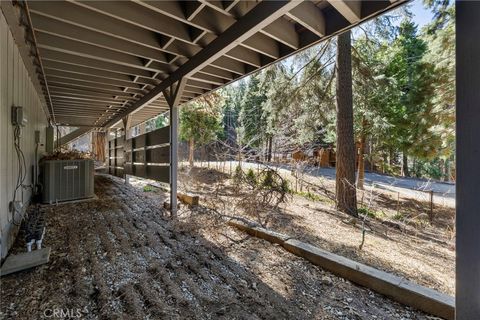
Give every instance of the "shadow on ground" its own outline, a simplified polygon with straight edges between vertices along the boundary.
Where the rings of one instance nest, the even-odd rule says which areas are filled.
[[[265,242],[250,238],[233,247],[227,248],[214,243],[196,232],[187,232],[172,218],[167,217],[159,205],[164,199],[153,200],[134,188],[123,184],[123,180],[101,175],[95,177],[95,187],[98,200],[48,207],[45,245],[52,248],[50,264],[2,278],[1,294],[2,298],[1,316],[10,319],[40,319],[53,310],[80,312],[84,319],[223,319],[344,319],[347,315],[351,319],[370,319],[372,315],[378,318],[425,317],[420,314],[364,289],[332,276],[303,260]],[[23,250],[23,243],[19,239],[15,251]],[[326,276],[334,280],[325,281]]]

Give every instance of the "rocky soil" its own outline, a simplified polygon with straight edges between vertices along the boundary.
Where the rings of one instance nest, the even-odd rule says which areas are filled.
[[[195,210],[183,209],[177,218],[168,217],[161,207],[166,195],[161,192],[145,192],[141,189],[125,185],[121,179],[98,174],[95,184],[98,200],[74,203],[48,207],[46,245],[52,248],[50,264],[1,278],[1,316],[5,319],[45,319],[55,310],[71,311],[70,318],[81,319],[428,319],[428,316],[333,275],[270,243],[250,237],[223,224],[212,223],[213,217]],[[23,251],[23,243],[18,241],[15,251]]]

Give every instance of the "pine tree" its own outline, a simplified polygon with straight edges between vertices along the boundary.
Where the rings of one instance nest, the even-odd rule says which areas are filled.
[[[217,139],[218,135],[222,132],[221,119],[221,107],[223,103],[223,97],[219,94],[215,92],[187,104],[180,109],[180,139],[188,141],[189,145],[189,162],[190,166],[194,166],[194,155],[195,145],[204,145]]]
[[[336,72],[337,84],[336,88],[337,110],[337,140],[336,171],[336,188],[337,208],[341,211],[353,216],[358,216],[357,207],[355,181],[355,150],[353,130],[353,107],[352,84],[351,44],[351,38],[350,31],[347,31],[337,37],[337,59]]]
[[[267,99],[266,94],[261,88],[261,83],[260,74],[255,74],[250,77],[248,84],[241,102],[241,109],[239,115],[239,127],[237,130],[239,145],[256,150],[256,151],[260,150],[266,140],[266,134],[267,124],[263,114],[263,104]]]
[[[390,125],[388,132],[390,138],[387,143],[393,150],[399,150],[402,154],[403,174],[409,176],[408,156],[413,156],[426,158],[431,156],[438,147],[438,137],[430,130],[438,121],[433,111],[432,101],[434,92],[435,74],[434,66],[424,60],[427,50],[427,44],[418,35],[416,26],[410,19],[405,19],[400,25],[398,36],[388,49],[385,55],[387,62],[384,72],[386,77],[390,80],[389,100],[384,110],[384,114]]]

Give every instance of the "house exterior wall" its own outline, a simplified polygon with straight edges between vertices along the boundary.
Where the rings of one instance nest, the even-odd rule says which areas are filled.
[[[41,101],[23,61],[10,29],[2,12],[0,10],[0,228],[1,250],[0,255],[2,259],[6,256],[8,250],[11,246],[18,229],[13,223],[12,214],[9,210],[9,203],[12,199],[18,174],[18,167],[17,158],[14,147],[13,134],[13,127],[11,123],[11,105],[22,106],[28,122],[26,126],[22,129],[20,146],[25,156],[27,171],[26,184],[32,184],[35,147],[35,130],[40,130],[40,139],[39,154],[45,151],[45,129],[47,125],[47,117],[41,105]],[[28,204],[32,193],[31,189],[25,189],[17,192],[17,199],[23,199],[24,204]]]

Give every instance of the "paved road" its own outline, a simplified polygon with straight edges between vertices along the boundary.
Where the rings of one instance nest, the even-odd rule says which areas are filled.
[[[401,189],[406,189],[425,192],[433,191],[435,195],[450,198],[455,198],[455,184],[422,179],[398,177],[376,173],[366,172],[365,175],[365,180],[366,184],[370,185],[373,183],[377,186],[386,188]],[[315,168],[307,170],[310,174],[316,176],[322,176],[331,179],[335,179],[335,168]]]
[[[434,195],[434,203],[450,206],[455,206],[455,184],[423,179],[398,177],[376,173],[366,172],[365,175],[365,184],[369,186],[375,185],[375,187],[380,188],[394,192],[398,192],[402,195],[409,196],[419,200],[428,201],[430,197],[429,191],[433,191]],[[309,175],[322,177],[330,179],[335,179],[335,168],[326,168],[310,167],[306,169]],[[286,169],[291,166],[286,164]]]

